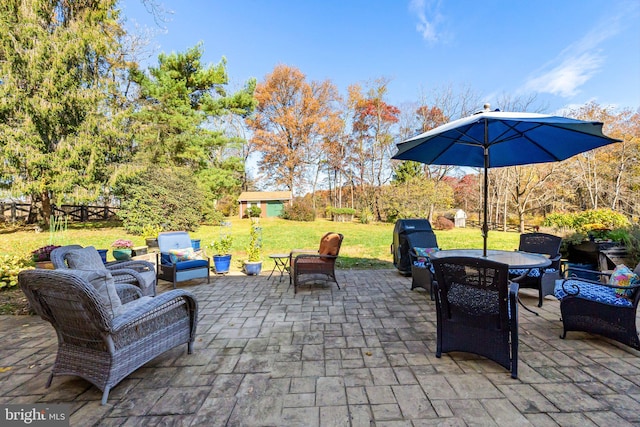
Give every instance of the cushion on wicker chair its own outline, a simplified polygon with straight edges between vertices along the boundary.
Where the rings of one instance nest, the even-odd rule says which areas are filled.
[[[153,297],[149,296],[143,296],[141,297],[133,300],[127,303],[122,305],[118,311],[118,315],[120,315],[132,310],[135,310],[142,305],[145,304],[153,299]]]
[[[418,247],[414,247],[413,250],[417,256],[414,262],[413,260],[413,265],[420,268],[429,268],[433,275],[435,271],[433,267],[429,258],[431,254],[440,250],[438,247],[424,248]]]
[[[122,303],[117,293],[114,280],[110,272],[104,268],[100,270],[87,270],[77,269],[67,270],[68,272],[85,280],[91,284],[96,290],[100,298],[100,301],[104,306],[107,312],[113,317],[118,316],[121,312]]]
[[[89,246],[79,249],[75,249],[71,250],[65,255],[65,259],[70,269],[83,270],[105,270],[106,268],[97,250],[93,246]]]
[[[175,263],[190,260],[197,259],[196,255],[192,246],[187,248],[177,249],[169,249],[169,256],[172,263]]]
[[[208,266],[208,261],[206,260],[198,259],[194,259],[192,260],[182,261],[175,264],[176,270],[179,271],[195,268],[204,267],[203,268]]]
[[[617,286],[629,287],[630,285],[638,283],[639,277],[628,267],[622,264],[615,267],[609,279],[609,284]],[[623,289],[615,288],[615,294],[626,297],[631,297],[633,294],[633,290],[627,290]]]
[[[632,307],[633,303],[628,299],[616,294],[615,289],[605,286],[572,279],[565,280],[558,280],[555,287],[554,292],[555,297],[560,300],[568,296],[572,296],[610,305]]]
[[[509,274],[512,275],[516,275],[520,276],[525,274],[529,277],[540,277],[541,275],[541,269],[537,268],[532,268],[534,269],[509,269]],[[554,268],[548,268],[543,270],[546,273],[553,273],[558,271]]]
[[[440,251],[438,247],[424,248],[418,247],[414,247],[413,249],[418,257],[427,257],[427,258],[434,252]]]
[[[320,243],[320,247],[318,253],[322,255],[336,256],[339,252],[341,241],[340,235],[336,233],[330,233],[323,237]]]

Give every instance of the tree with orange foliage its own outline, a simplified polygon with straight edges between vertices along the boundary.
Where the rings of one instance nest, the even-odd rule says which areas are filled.
[[[380,202],[380,188],[391,180],[392,170],[388,167],[394,140],[391,127],[399,121],[400,110],[384,100],[387,90],[388,81],[384,79],[378,79],[365,95],[357,84],[349,87],[349,106],[353,113],[352,124],[352,145],[351,158],[360,190],[361,201],[362,207],[371,207],[379,221],[382,217]]]
[[[322,157],[322,142],[331,138],[341,129],[342,123],[334,107],[334,103],[338,100],[337,88],[329,81],[319,82],[307,82],[306,77],[299,69],[285,65],[278,65],[256,88],[255,94],[258,104],[255,115],[248,120],[248,124],[254,133],[252,139],[256,152],[261,153],[262,157],[257,164],[261,167],[265,181],[280,187],[284,187],[294,192],[314,179],[313,167],[318,168]]]

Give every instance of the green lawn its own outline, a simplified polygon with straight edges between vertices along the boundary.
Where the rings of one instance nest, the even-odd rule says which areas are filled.
[[[390,246],[392,241],[394,224],[381,223],[369,224],[331,222],[321,219],[314,222],[302,222],[288,221],[277,218],[261,219],[263,246],[263,269],[272,269],[273,263],[267,256],[272,253],[288,253],[292,248],[305,249],[317,249],[320,237],[327,231],[335,231],[345,235],[338,261],[338,267],[359,269],[374,268],[393,268]],[[55,244],[79,244],[85,246],[93,245],[97,248],[109,248],[111,243],[119,238],[130,238],[136,246],[144,245],[144,239],[140,236],[133,236],[126,233],[123,228],[112,222],[71,223],[67,230],[56,237]],[[50,232],[19,231],[0,235],[0,254],[26,254],[35,249],[50,243]],[[436,231],[439,246],[444,249],[465,248],[482,248],[482,237],[479,229],[468,228],[445,231]],[[250,220],[246,219],[231,218],[231,233],[233,237],[232,254],[232,270],[240,271],[249,237]],[[519,234],[493,231],[489,235],[489,249],[499,249],[512,250],[518,247]],[[201,246],[211,255],[211,250],[207,246],[220,235],[221,227],[213,226],[203,226],[191,234],[192,238],[201,239]],[[109,251],[109,260],[113,259]]]

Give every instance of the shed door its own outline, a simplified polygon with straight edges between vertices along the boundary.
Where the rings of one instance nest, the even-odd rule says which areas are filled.
[[[282,201],[268,201],[267,204],[267,209],[266,216],[269,217],[275,217],[280,216],[283,211],[283,205]]]

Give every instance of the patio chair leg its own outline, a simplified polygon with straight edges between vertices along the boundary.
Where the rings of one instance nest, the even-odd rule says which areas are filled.
[[[101,401],[101,405],[106,405],[107,402],[110,389],[110,387],[108,386],[106,386],[103,392],[102,400]]]

